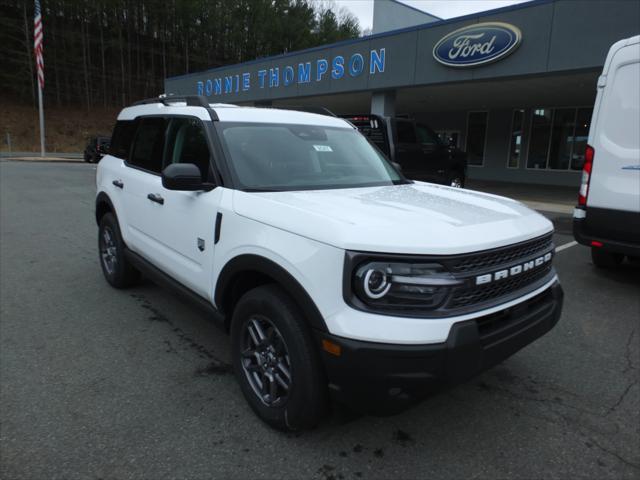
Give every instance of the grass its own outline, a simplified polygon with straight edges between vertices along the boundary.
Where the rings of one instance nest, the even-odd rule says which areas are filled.
[[[89,137],[99,134],[110,135],[121,107],[94,107],[89,112],[86,108],[78,107],[59,107],[45,102],[45,146],[47,152],[69,153],[82,152]],[[4,97],[0,102],[2,106],[2,115],[0,115],[0,151],[8,153],[7,133],[11,139],[11,152],[40,152],[38,108],[30,104],[16,103]]]

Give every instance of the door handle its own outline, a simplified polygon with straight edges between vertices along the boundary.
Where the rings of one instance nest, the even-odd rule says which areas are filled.
[[[123,183],[121,180],[115,180],[111,183],[115,186],[121,189],[123,189],[124,184]]]
[[[162,205],[164,204],[164,200],[159,194],[155,194],[151,193],[147,195],[147,198],[152,201],[158,203]]]

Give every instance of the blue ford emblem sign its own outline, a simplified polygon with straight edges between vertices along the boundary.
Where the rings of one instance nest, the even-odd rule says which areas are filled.
[[[441,39],[435,46],[433,50],[433,56],[439,62],[450,67],[469,67],[481,65],[496,61],[510,54],[519,46],[522,36],[521,31],[515,26],[500,22],[488,22],[471,25],[452,32]]]

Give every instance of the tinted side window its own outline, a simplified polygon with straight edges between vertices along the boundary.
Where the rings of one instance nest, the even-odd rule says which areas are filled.
[[[125,121],[117,121],[113,132],[111,145],[109,152],[111,155],[124,160],[127,160],[132,140],[135,133],[135,121],[131,120]]]
[[[416,129],[418,138],[420,143],[426,145],[439,145],[440,142],[436,134],[424,125],[416,124]]]
[[[164,141],[164,136],[166,125],[166,119],[159,117],[141,118],[136,134],[130,158],[128,159],[128,163],[136,167],[156,173],[160,173],[162,168]]]
[[[171,118],[167,138],[167,144],[165,160],[165,166],[174,163],[192,163],[199,167],[204,182],[209,180],[210,154],[204,129],[198,119],[188,118]]]
[[[398,143],[404,143],[413,144],[417,143],[417,141],[413,123],[408,121],[397,121],[396,127],[397,131]]]

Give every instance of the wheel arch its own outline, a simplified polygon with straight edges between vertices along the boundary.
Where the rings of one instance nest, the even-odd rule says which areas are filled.
[[[261,285],[272,283],[279,285],[293,300],[302,310],[308,323],[311,328],[323,331],[328,331],[326,324],[317,306],[305,289],[287,270],[273,261],[262,256],[251,254],[242,254],[228,261],[221,271],[215,286],[214,300],[217,308],[225,317],[225,327],[229,329],[232,313],[235,305],[242,295],[248,291]]]
[[[99,226],[101,218],[106,214],[110,212],[115,215],[115,209],[112,202],[108,195],[104,192],[100,192],[96,197],[95,208],[95,216],[96,222]]]

